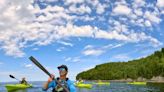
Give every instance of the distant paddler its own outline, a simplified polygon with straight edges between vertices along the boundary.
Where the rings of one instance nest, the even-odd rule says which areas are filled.
[[[83,78],[78,78],[80,79],[76,81],[76,84],[84,83],[85,82],[81,79]]]
[[[25,77],[24,76],[20,82],[20,84],[23,84],[28,85],[28,84]]]

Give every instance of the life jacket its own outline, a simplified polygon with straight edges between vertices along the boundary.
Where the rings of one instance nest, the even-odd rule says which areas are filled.
[[[56,81],[55,80],[56,84],[56,87],[53,88],[52,92],[66,92],[61,86],[60,87]],[[68,80],[68,78],[65,79],[67,80],[60,80],[59,76],[57,79],[57,80],[60,84],[66,88],[68,88],[69,90],[67,82]]]

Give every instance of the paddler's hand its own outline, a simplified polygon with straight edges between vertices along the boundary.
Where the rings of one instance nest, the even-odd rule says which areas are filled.
[[[51,82],[55,77],[55,75],[51,74],[51,77],[48,78],[48,82]]]

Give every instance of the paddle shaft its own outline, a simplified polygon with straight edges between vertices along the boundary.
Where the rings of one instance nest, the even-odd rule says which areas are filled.
[[[49,76],[51,77],[51,74],[38,62],[35,58],[31,56],[29,59],[36,65],[44,72]]]
[[[50,73],[38,62],[35,58],[31,56],[31,57],[28,58],[37,66],[50,77],[52,77]],[[60,86],[67,92],[69,92],[69,90],[65,87],[58,82],[60,81],[55,80],[59,86]]]

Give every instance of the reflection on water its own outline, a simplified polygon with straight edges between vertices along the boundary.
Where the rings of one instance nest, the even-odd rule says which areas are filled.
[[[117,83],[113,82],[109,85],[93,85],[93,88],[92,89],[78,88],[77,87],[77,92],[164,92],[164,89],[160,89],[156,86],[152,86],[151,84],[151,86],[137,85],[131,85],[124,83]],[[16,92],[42,92],[42,86],[43,82],[31,82],[34,86],[33,88],[28,88],[28,89],[13,91]],[[7,92],[5,86],[5,84],[10,84],[8,83],[0,83],[0,92]],[[51,92],[51,90],[46,91],[49,92]],[[89,83],[91,83],[90,81]]]

